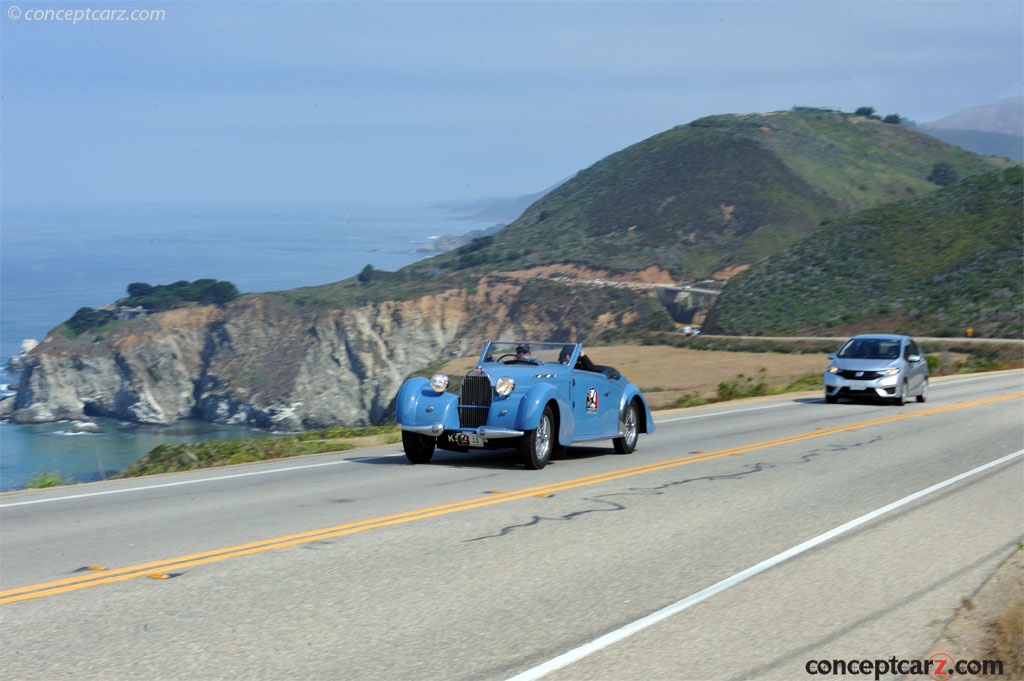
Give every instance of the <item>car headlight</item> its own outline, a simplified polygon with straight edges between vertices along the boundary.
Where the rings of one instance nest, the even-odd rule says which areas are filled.
[[[506,397],[511,393],[515,386],[515,381],[511,378],[503,376],[498,379],[495,384],[495,392],[501,396]]]
[[[840,371],[839,367],[838,367],[834,365],[830,365],[827,370],[829,374],[835,374],[839,372]]]
[[[889,367],[891,368],[883,369],[878,373],[882,376],[891,376],[899,374],[900,371],[898,367]]]
[[[433,375],[430,380],[430,385],[433,390],[439,394],[445,392],[449,383],[449,376],[443,373],[439,372]]]

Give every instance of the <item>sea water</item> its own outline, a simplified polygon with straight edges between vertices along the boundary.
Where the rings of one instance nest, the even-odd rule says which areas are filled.
[[[24,339],[42,340],[50,329],[69,318],[80,306],[100,307],[125,296],[128,283],[162,284],[204,278],[232,281],[241,292],[262,292],[325,284],[352,277],[368,264],[379,270],[395,270],[426,256],[417,249],[433,236],[464,233],[493,225],[493,221],[467,220],[446,207],[422,204],[374,205],[61,205],[5,205],[0,208],[0,366],[0,390],[17,382],[18,376],[6,369],[7,359],[17,353]],[[260,433],[248,428],[187,421],[159,428],[99,419],[103,433],[78,433],[73,423],[22,425],[0,422],[0,491],[22,488],[35,473],[58,473],[69,482],[99,481],[130,464],[157,445],[211,438],[249,437]]]

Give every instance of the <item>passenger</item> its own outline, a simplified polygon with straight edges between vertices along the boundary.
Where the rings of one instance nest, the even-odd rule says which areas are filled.
[[[566,345],[562,347],[559,355],[558,362],[561,364],[568,364],[571,358],[571,356],[574,350],[574,346],[570,345]]]
[[[576,363],[575,368],[590,371],[597,371],[596,367],[589,357],[586,356],[585,352],[581,347],[580,355]]]
[[[596,371],[595,364],[586,356],[585,352],[581,347],[581,351],[574,368],[589,371]],[[561,349],[558,362],[562,364],[568,364],[574,350],[574,346],[570,345],[566,345]]]

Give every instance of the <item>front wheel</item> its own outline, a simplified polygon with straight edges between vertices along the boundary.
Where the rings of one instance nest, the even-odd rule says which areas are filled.
[[[928,388],[928,379],[925,379],[922,387],[921,392],[916,398],[917,402],[922,403],[926,402],[927,398]]]
[[[628,454],[634,451],[637,443],[639,431],[638,422],[638,412],[635,402],[631,402],[624,408],[620,419],[622,436],[613,439],[613,443],[616,453],[623,454]]]
[[[432,459],[436,444],[436,438],[422,434],[406,431],[402,431],[402,438],[403,446],[406,456],[410,463],[417,464],[422,464],[427,463]]]
[[[896,397],[894,401],[896,406],[902,406],[906,404],[908,397],[908,385],[906,379],[898,386]]]
[[[544,468],[550,460],[554,446],[553,429],[554,418],[550,407],[546,405],[536,429],[528,431],[524,434],[520,442],[520,455],[525,465],[528,469],[538,470]]]

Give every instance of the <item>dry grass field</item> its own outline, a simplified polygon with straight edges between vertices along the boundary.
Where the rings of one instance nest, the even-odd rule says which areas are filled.
[[[810,375],[821,376],[829,362],[825,354],[799,354],[760,352],[726,352],[657,346],[624,345],[584,348],[595,364],[615,367],[643,392],[653,409],[667,408],[686,395],[708,398],[715,398],[720,383],[735,380],[739,376],[761,379],[770,386],[785,386],[804,376]],[[469,358],[458,358],[447,362],[441,370],[454,377],[460,376],[475,364],[476,356]]]

